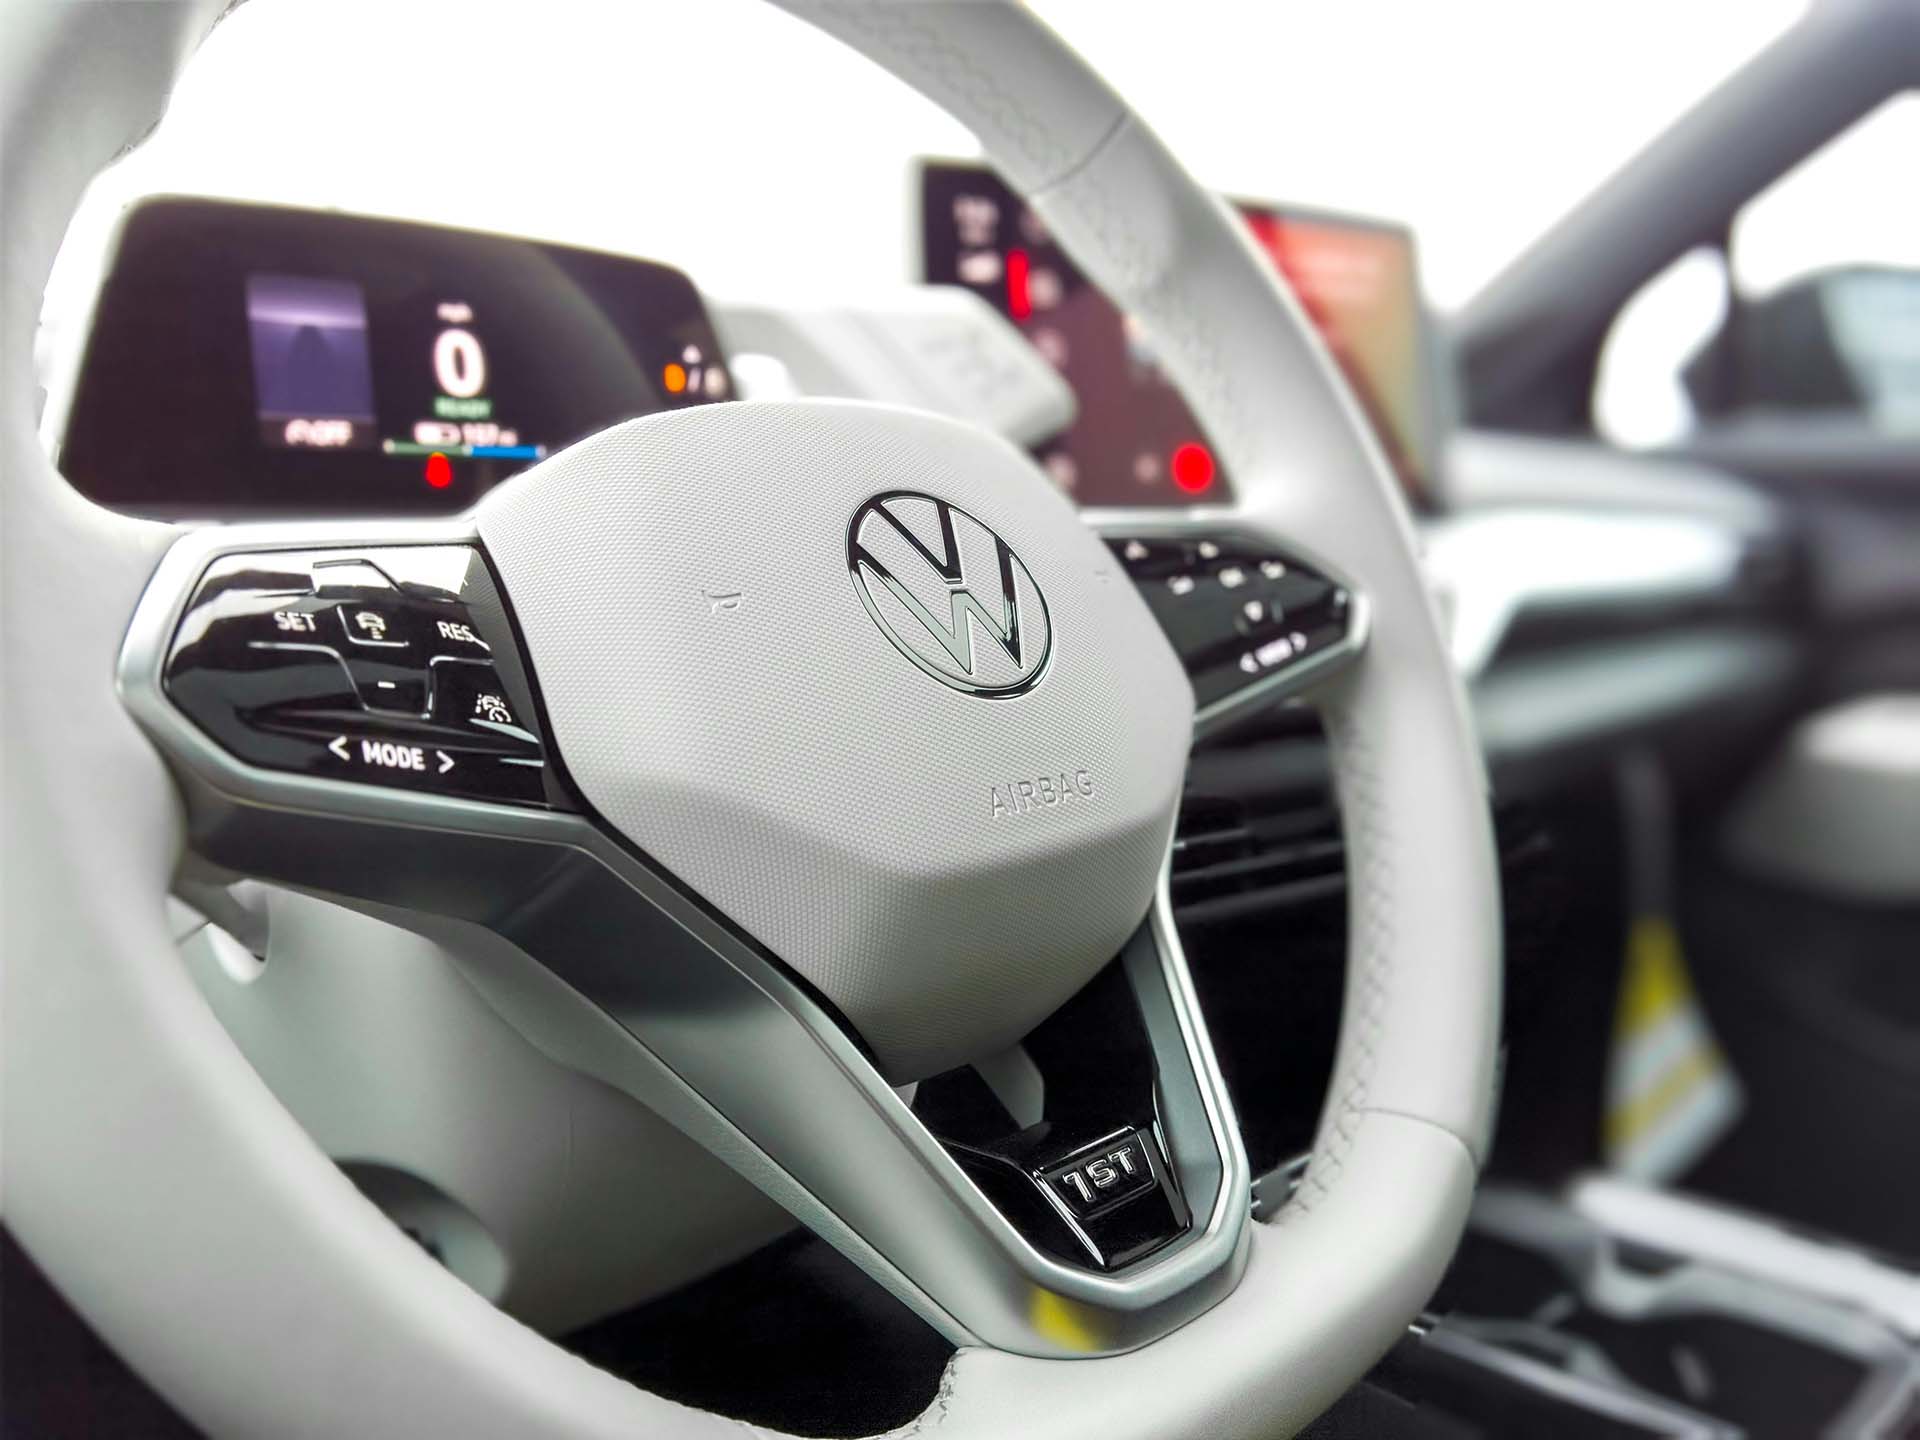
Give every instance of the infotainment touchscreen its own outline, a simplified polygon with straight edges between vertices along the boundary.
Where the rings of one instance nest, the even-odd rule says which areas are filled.
[[[921,168],[923,281],[965,286],[995,304],[1070,381],[1079,401],[1079,413],[1071,428],[1037,448],[1041,464],[1080,504],[1097,506],[1157,506],[1223,502],[1231,498],[1232,481],[1203,428],[1163,375],[1145,335],[1085,280],[1035,215],[989,168],[965,162],[925,162]],[[1284,275],[1345,373],[1402,485],[1417,504],[1428,498],[1433,476],[1439,400],[1411,233],[1399,225],[1258,202],[1236,201],[1256,240]]]
[[[108,505],[170,517],[284,511],[378,513],[453,510],[550,452],[623,418],[730,397],[730,379],[699,296],[684,275],[662,265],[528,240],[330,213],[195,200],[149,200],[129,216],[101,300],[60,449],[61,468],[82,492]]]

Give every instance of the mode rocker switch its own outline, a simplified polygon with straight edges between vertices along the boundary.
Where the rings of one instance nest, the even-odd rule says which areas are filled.
[[[482,617],[502,614],[490,576],[476,548],[460,545],[245,553],[216,559],[201,578],[175,633],[163,674],[171,701],[226,750],[255,765],[338,780],[519,804],[551,805],[544,742],[532,719],[530,697],[515,693],[508,676],[525,673],[497,662],[510,651],[511,636],[488,633]]]

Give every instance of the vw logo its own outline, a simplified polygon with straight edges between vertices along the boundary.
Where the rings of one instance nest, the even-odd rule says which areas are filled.
[[[977,518],[941,499],[919,492],[900,490],[876,494],[856,509],[847,532],[847,562],[860,602],[889,641],[921,670],[956,690],[985,698],[1006,698],[1024,694],[1040,682],[1051,652],[1051,631],[1046,603],[1030,571],[1004,540]]]

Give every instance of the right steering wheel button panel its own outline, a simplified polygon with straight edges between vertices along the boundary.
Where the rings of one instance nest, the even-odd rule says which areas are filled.
[[[1295,559],[1240,536],[1221,534],[1184,539],[1109,535],[1108,542],[1168,636],[1190,674],[1197,703],[1202,709],[1324,652],[1347,639],[1352,611],[1348,591]]]

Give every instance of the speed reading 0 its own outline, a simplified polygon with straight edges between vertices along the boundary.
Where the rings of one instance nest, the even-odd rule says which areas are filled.
[[[450,396],[463,399],[477,396],[485,389],[486,375],[485,355],[477,338],[469,330],[450,328],[440,333],[435,342],[433,360],[437,380],[443,391]]]

